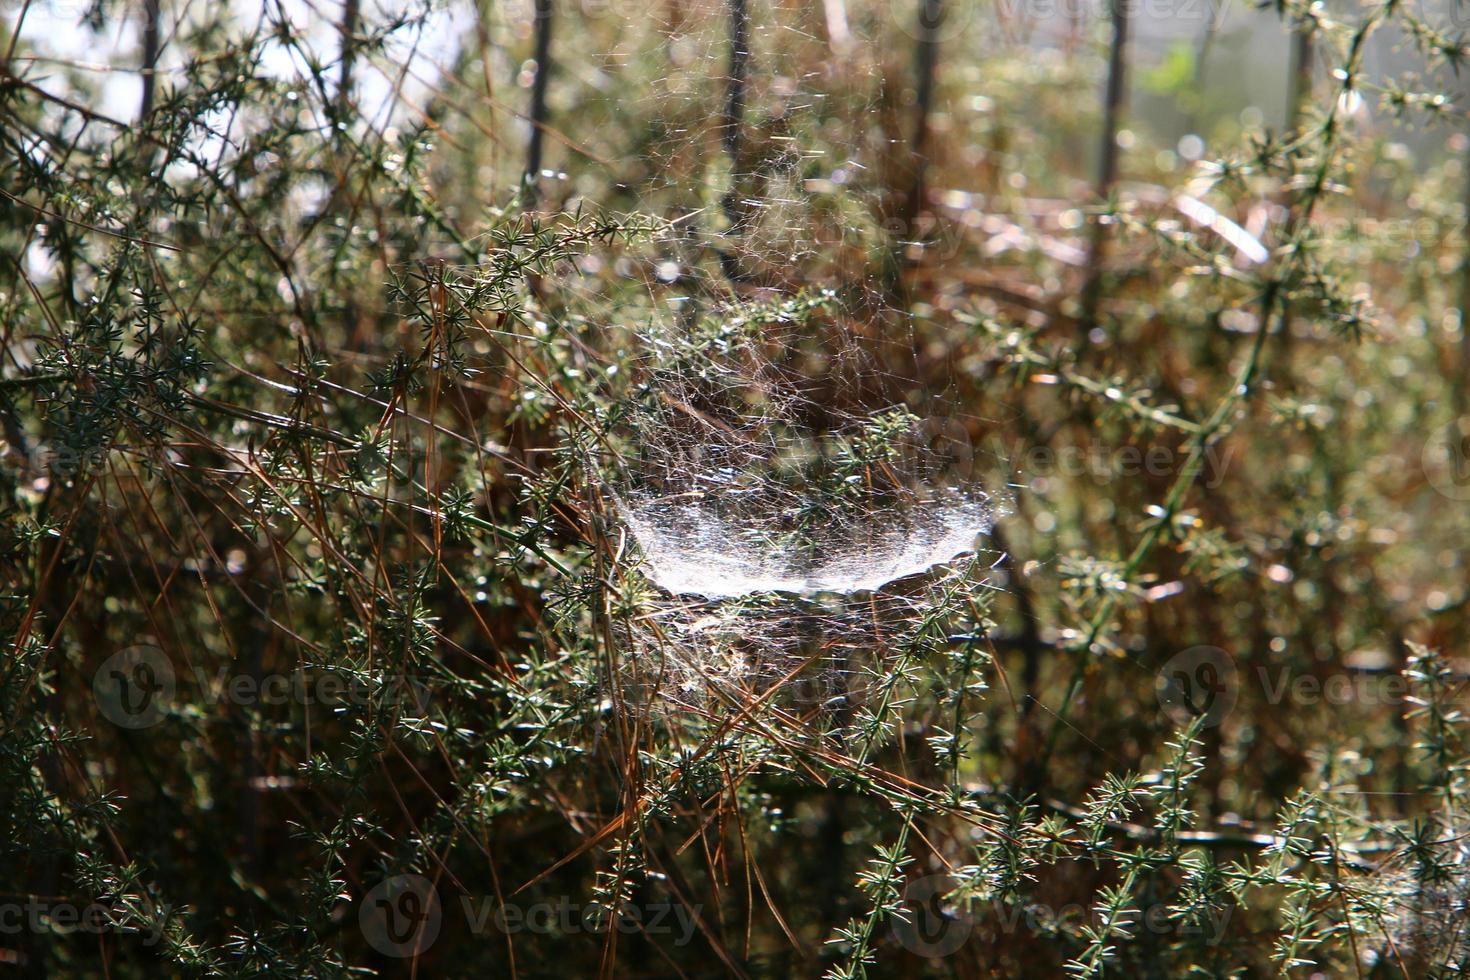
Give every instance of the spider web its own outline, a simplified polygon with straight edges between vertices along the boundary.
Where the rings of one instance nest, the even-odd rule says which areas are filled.
[[[760,354],[747,345],[727,346],[724,353],[698,355],[655,372],[624,421],[626,442],[637,447],[636,456],[621,463],[611,491],[621,518],[642,555],[642,571],[670,594],[724,600],[759,593],[854,595],[926,572],[974,549],[977,537],[990,529],[996,513],[991,496],[967,478],[968,453],[945,446],[924,420],[901,408],[839,419],[823,432],[804,420],[827,406],[794,395],[805,378],[780,377],[775,365],[762,365],[766,377],[752,376],[747,365]]]
[[[599,108],[605,123],[584,149],[615,162],[610,200],[671,222],[655,256],[616,259],[624,277],[640,279],[651,303],[646,321],[634,327],[607,296],[608,345],[638,352],[610,397],[619,407],[605,425],[607,452],[591,464],[608,502],[609,544],[639,605],[618,623],[641,681],[678,701],[700,701],[710,685],[757,690],[781,682],[820,702],[845,701],[899,649],[941,637],[959,595],[984,585],[983,541],[1003,504],[976,479],[965,427],[944,404],[944,369],[924,359],[895,270],[953,244],[920,193],[913,110],[917,9],[910,5],[832,2],[795,7],[742,0],[673,5],[616,22],[616,39],[591,68],[608,76],[602,96],[590,85],[577,99]],[[565,148],[551,152],[568,172],[541,184],[556,205],[570,206],[598,167]],[[787,66],[815,64],[826,70],[798,75]],[[651,85],[624,84],[623,76],[656,79]]]
[[[645,352],[608,432],[612,450],[599,466],[624,565],[633,580],[647,582],[639,613],[621,624],[645,688],[657,688],[675,701],[700,700],[711,684],[757,691],[781,683],[801,702],[850,705],[860,687],[876,682],[892,652],[946,636],[948,618],[970,589],[985,587],[983,537],[1003,508],[1002,498],[979,485],[962,431],[919,416],[898,398],[901,379],[874,371],[862,345],[839,329],[823,329],[835,302],[827,296],[772,305],[714,307],[699,324],[644,330],[636,347]]]

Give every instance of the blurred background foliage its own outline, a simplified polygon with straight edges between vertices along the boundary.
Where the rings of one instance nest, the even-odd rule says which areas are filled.
[[[1146,0],[1120,7],[1026,0],[695,0],[315,5],[27,0],[5,4],[0,36],[0,418],[4,424],[0,717],[0,908],[103,907],[107,928],[68,933],[46,914],[0,936],[0,960],[32,975],[997,976],[1458,976],[1467,946],[1463,701],[1470,361],[1463,8],[1451,5]],[[779,364],[833,420],[893,405],[959,422],[979,480],[1010,506],[982,551],[900,644],[872,643],[866,702],[804,713],[753,684],[674,709],[626,686],[630,629],[676,604],[642,576],[602,492],[598,461],[625,407],[664,360],[671,331],[687,371],[738,347]],[[677,904],[695,929],[500,928],[468,911],[563,902],[585,910]],[[372,899],[407,874],[430,882],[442,914],[420,948],[386,948],[370,922]],[[332,676],[355,683],[356,698],[266,700],[251,685]],[[116,679],[155,684],[157,713],[135,727],[107,697]],[[1180,669],[1208,695],[1176,708]]]

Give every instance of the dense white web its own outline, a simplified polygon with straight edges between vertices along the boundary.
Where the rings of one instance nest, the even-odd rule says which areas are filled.
[[[748,524],[726,516],[719,505],[701,494],[683,498],[649,498],[639,503],[623,502],[623,518],[643,554],[647,575],[670,593],[726,599],[761,592],[848,594],[875,590],[903,578],[925,573],[974,549],[977,537],[990,529],[993,514],[988,497],[980,493],[953,493],[924,503],[868,515],[866,526],[838,526],[821,530],[809,547],[770,542],[769,527],[781,520],[779,511],[753,516]]]

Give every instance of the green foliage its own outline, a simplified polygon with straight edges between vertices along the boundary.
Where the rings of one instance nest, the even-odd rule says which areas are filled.
[[[924,35],[882,3],[757,8],[744,116],[729,139],[724,5],[693,5],[680,20],[588,16],[580,34],[558,20],[545,177],[522,182],[515,90],[533,75],[533,21],[486,3],[432,85],[414,48],[442,10],[353,11],[351,24],[297,23],[284,8],[172,10],[145,120],[113,118],[103,71],[49,61],[17,6],[0,75],[0,414],[5,451],[0,477],[0,957],[38,976],[659,975],[829,976],[1456,976],[1467,958],[1465,570],[1462,450],[1467,416],[1465,157],[1452,85],[1467,48],[1452,23],[1405,4],[1279,6],[1332,69],[1294,126],[1215,121],[1206,158],[1187,168],[1141,120],[1105,206],[1082,166],[1098,120],[1080,97],[1089,59],[954,40],[1024,28],[982,5],[953,4],[930,107],[911,71]],[[816,550],[839,515],[872,543],[899,523],[887,507],[916,468],[914,432],[943,436],[947,466],[1009,506],[981,552],[846,594],[670,595],[655,581],[612,485],[626,464],[693,445],[710,473],[733,471],[714,449],[767,442],[790,513],[762,538]],[[1178,45],[1142,81],[1198,114],[1207,49]],[[686,493],[738,505],[758,488],[734,478]],[[1368,70],[1384,39],[1401,39],[1413,71]],[[84,12],[94,29],[123,15],[102,2]],[[1455,152],[1411,150],[1404,130]],[[1095,319],[1080,298],[1100,283]]]

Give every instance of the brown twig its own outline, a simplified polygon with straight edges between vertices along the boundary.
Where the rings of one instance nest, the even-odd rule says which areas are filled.
[[[1118,166],[1118,131],[1126,94],[1128,22],[1128,0],[1110,0],[1112,31],[1108,74],[1103,104],[1103,121],[1096,191],[1097,198],[1105,202],[1111,198],[1117,178]],[[1096,325],[1101,296],[1103,273],[1108,234],[1108,226],[1100,216],[1092,228],[1087,265],[1087,276],[1082,295],[1081,327],[1084,332],[1090,332]]]

